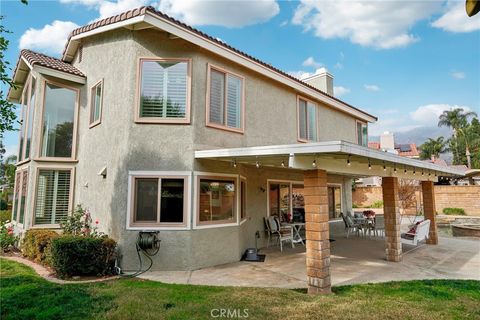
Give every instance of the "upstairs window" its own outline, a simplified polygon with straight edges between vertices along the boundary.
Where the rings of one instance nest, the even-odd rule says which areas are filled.
[[[317,127],[316,110],[317,108],[315,103],[299,97],[298,102],[298,141],[304,142],[317,141]]]
[[[208,126],[220,128],[237,132],[243,133],[244,129],[244,78],[216,67],[210,66],[209,71],[207,93],[207,117],[206,122]]]
[[[75,145],[77,106],[78,90],[64,87],[47,82],[45,84],[45,99],[43,109],[43,117],[41,141],[41,157],[50,158],[58,158],[71,159],[75,157]]]
[[[359,145],[364,146],[368,146],[368,128],[367,124],[359,121],[356,122],[357,129],[356,127],[357,142]]]
[[[37,225],[55,225],[65,221],[71,209],[72,199],[72,188],[71,184],[73,180],[72,175],[73,169],[63,169],[59,170],[53,169],[40,169],[38,172],[35,199],[34,223]]]
[[[21,101],[22,105],[21,114],[21,118],[22,120],[20,130],[20,137],[18,158],[18,162],[30,159],[32,134],[34,117],[35,103],[35,96],[36,80],[34,77],[30,76],[26,83],[22,96]]]
[[[91,88],[90,109],[90,127],[92,127],[101,123],[102,110],[103,104],[103,81],[104,80],[100,81]]]
[[[190,119],[190,71],[189,60],[183,59],[140,59],[139,92],[139,107],[136,119],[137,122],[155,123],[189,123]]]

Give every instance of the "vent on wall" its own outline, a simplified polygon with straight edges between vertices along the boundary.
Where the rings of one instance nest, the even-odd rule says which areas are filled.
[[[80,63],[82,62],[83,54],[83,47],[84,46],[80,45],[78,51],[78,62]]]

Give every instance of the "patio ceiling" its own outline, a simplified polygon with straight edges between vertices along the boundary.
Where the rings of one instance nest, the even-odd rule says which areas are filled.
[[[402,157],[392,153],[380,151],[343,141],[326,141],[328,142],[309,143],[238,148],[231,148],[195,151],[195,158],[225,161],[240,164],[255,165],[259,167],[268,167],[289,168],[302,170],[321,169],[328,171],[326,172],[360,177],[373,176],[380,176],[385,177],[392,176],[423,181],[437,181],[438,176],[456,177],[465,175],[462,170],[441,166],[418,160]]]

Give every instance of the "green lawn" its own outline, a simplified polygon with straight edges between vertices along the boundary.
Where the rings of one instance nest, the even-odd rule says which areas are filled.
[[[211,317],[211,309],[220,309],[241,310],[244,319],[246,318],[243,310],[248,308],[248,319],[393,319],[397,320],[414,319],[480,319],[480,281],[453,280],[417,281],[334,287],[334,294],[326,296],[309,296],[302,290],[266,289],[173,285],[134,279],[124,279],[92,284],[77,284],[59,285],[48,282],[36,275],[32,269],[21,264],[1,259],[0,278],[1,319],[133,319],[137,320],[156,319],[216,319]],[[218,315],[218,311],[214,311],[213,315]]]

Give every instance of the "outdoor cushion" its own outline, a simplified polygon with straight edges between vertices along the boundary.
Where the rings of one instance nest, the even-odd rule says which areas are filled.
[[[410,231],[409,233],[405,233],[401,234],[401,238],[403,238],[409,240],[413,240],[415,236],[414,234],[410,234]]]

